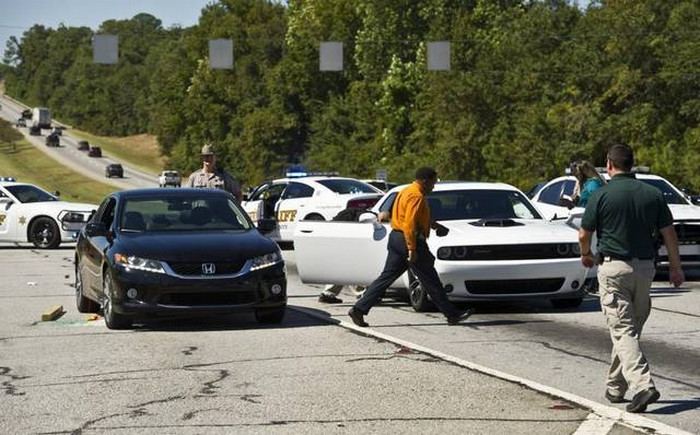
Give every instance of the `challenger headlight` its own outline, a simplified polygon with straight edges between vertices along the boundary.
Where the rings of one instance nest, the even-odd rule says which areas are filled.
[[[272,266],[278,263],[282,260],[281,254],[278,252],[273,252],[251,259],[251,265],[250,270],[253,271],[261,269]]]
[[[438,259],[443,260],[449,260],[452,255],[452,248],[450,247],[440,247],[437,252]]]
[[[556,250],[557,254],[561,257],[576,257],[580,255],[580,248],[578,243],[561,243],[556,245]]]
[[[469,255],[469,250],[467,246],[454,246],[452,247],[440,247],[437,252],[438,259],[443,260],[465,260]]]
[[[128,256],[118,253],[114,255],[115,263],[119,266],[123,267],[128,270],[139,270],[156,273],[165,273],[162,263],[160,261],[141,258],[134,256]]]

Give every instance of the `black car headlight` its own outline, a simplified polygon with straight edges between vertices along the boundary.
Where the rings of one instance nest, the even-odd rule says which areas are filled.
[[[253,271],[261,269],[275,265],[282,261],[281,253],[277,252],[273,252],[260,256],[256,257],[251,260],[251,265],[250,270]]]
[[[577,257],[580,255],[580,248],[578,243],[561,243],[556,246],[556,251],[559,256],[564,258]]]
[[[118,253],[114,254],[115,264],[128,270],[138,270],[156,273],[166,273],[161,261],[146,259],[134,256],[128,256]]]
[[[60,212],[58,216],[61,223],[62,228],[65,230],[80,230],[86,224],[90,217],[91,213],[90,211],[67,211],[65,210]]]
[[[453,247],[442,247],[438,249],[437,254],[438,259],[443,260],[463,260],[467,258],[469,254],[469,250],[467,246],[455,246]]]

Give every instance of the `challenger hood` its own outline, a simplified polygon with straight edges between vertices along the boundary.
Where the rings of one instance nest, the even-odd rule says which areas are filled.
[[[456,221],[445,221],[439,222],[450,230],[448,235],[444,237],[438,237],[432,232],[428,244],[439,246],[460,245],[466,246],[473,245],[500,245],[523,244],[566,243],[578,243],[578,232],[561,221],[552,222],[541,220],[530,220],[512,219],[516,225],[510,226],[476,226],[471,224],[479,221],[472,220]]]
[[[670,204],[669,208],[673,216],[674,220],[700,220],[700,206],[692,205]]]

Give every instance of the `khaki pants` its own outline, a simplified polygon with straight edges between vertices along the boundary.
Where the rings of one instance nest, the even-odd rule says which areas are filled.
[[[627,261],[613,260],[605,262],[598,267],[598,277],[600,289],[601,307],[609,329],[613,345],[611,363],[607,378],[607,389],[609,393],[618,396],[624,396],[629,390],[633,395],[654,385],[651,376],[649,365],[640,347],[640,336],[651,309],[651,304],[649,290],[656,270],[652,260],[635,260]]]

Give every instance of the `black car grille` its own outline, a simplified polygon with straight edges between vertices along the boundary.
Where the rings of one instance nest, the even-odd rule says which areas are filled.
[[[241,305],[253,303],[257,301],[256,293],[252,291],[229,291],[225,292],[201,292],[179,293],[170,293],[161,295],[159,299],[158,303],[166,305],[181,306],[204,306],[227,305]]]
[[[215,266],[215,274],[203,274],[203,264],[208,264],[210,263],[191,262],[169,263],[170,266],[177,274],[185,276],[208,276],[231,275],[240,271],[245,264],[245,260],[241,260],[234,262],[217,262],[213,263]]]
[[[580,256],[571,249],[562,255],[557,251],[558,247],[571,244],[563,244],[529,244],[507,245],[498,245],[468,246],[465,258],[461,259],[463,261],[504,260],[528,260],[541,259],[564,258],[572,258]]]
[[[551,278],[547,279],[530,279],[508,280],[468,280],[464,282],[469,293],[474,294],[494,295],[517,294],[548,293],[552,293],[558,291],[565,282],[565,278]]]
[[[680,223],[674,225],[678,238],[679,242],[686,244],[696,244],[700,243],[700,222],[694,224],[690,224]]]

